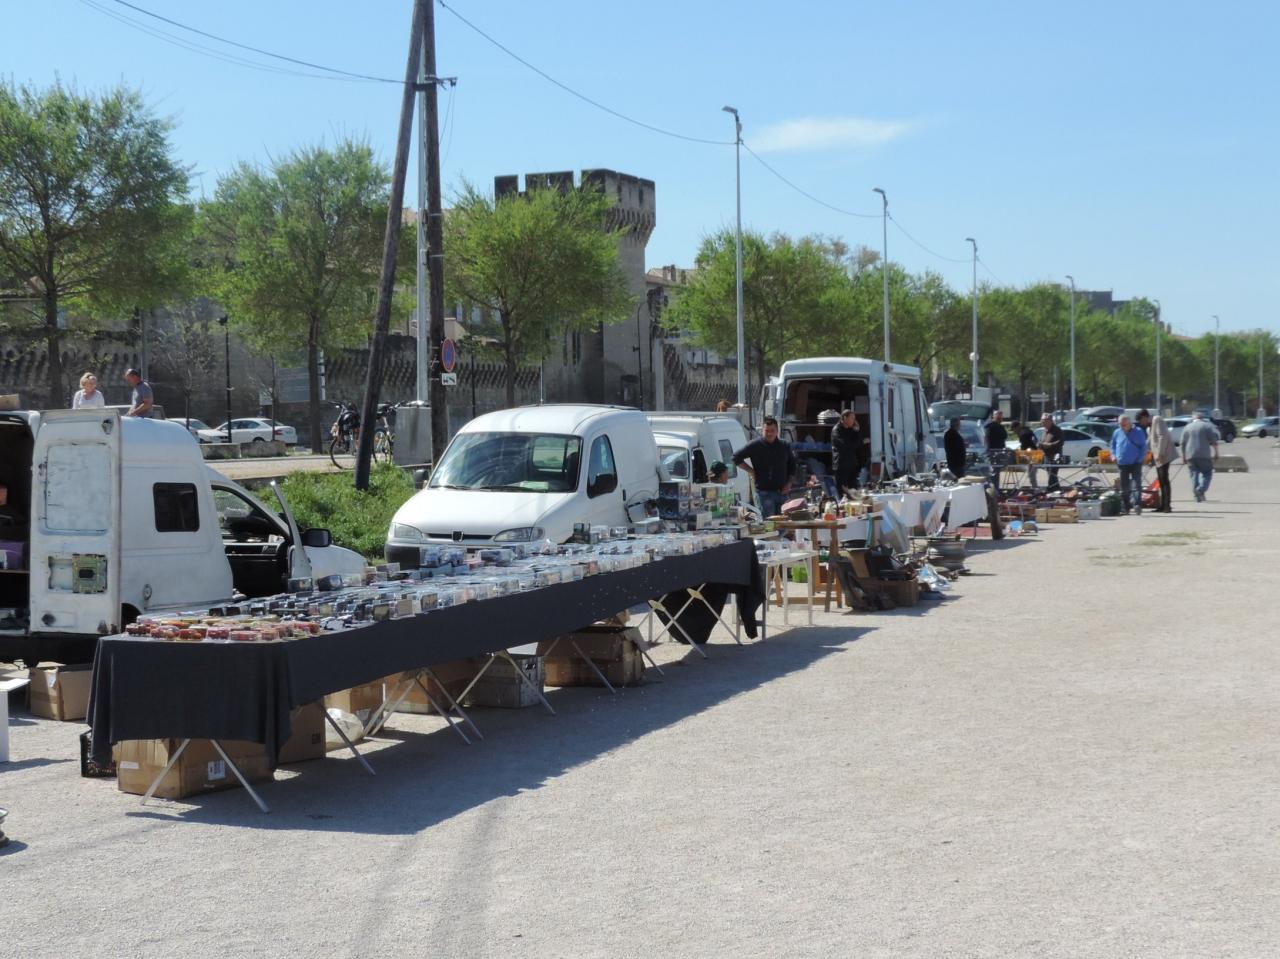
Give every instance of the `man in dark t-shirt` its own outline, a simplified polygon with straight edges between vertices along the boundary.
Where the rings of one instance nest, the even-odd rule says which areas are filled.
[[[763,422],[761,436],[751,441],[733,454],[733,462],[752,477],[756,490],[757,505],[765,517],[777,515],[791,488],[796,467],[796,461],[789,444],[780,439],[777,419],[767,416]]]
[[[131,401],[131,406],[125,415],[131,417],[152,418],[153,395],[152,388],[142,377],[140,372],[136,369],[130,369],[125,373],[125,378],[132,390]]]

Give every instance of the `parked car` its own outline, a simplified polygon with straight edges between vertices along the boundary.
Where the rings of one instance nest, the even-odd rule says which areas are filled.
[[[264,418],[242,418],[231,421],[231,442],[239,443],[275,440],[284,442],[288,445],[294,445],[298,442],[295,428]],[[201,443],[226,443],[228,433],[227,424],[224,423],[216,428],[198,430],[197,437]]]
[[[212,429],[204,422],[195,418],[176,417],[169,420],[186,428],[193,437],[200,441],[199,432]]]
[[[1218,433],[1220,440],[1225,443],[1233,442],[1237,434],[1235,424],[1230,420],[1213,418],[1209,420],[1214,426]],[[1170,429],[1171,437],[1175,443],[1180,443],[1183,429],[1194,419],[1189,416],[1170,417],[1166,422]]]
[[[1116,423],[1107,423],[1095,421],[1077,421],[1062,425],[1076,431],[1084,433],[1106,446],[1117,427]]]
[[[958,428],[965,443],[966,451],[971,462],[985,463],[987,459],[987,453],[985,437],[983,430],[979,423],[971,419],[961,418]],[[946,463],[944,435],[945,429],[932,433],[933,442],[938,454],[938,461],[944,465]]]
[[[1078,416],[1078,420],[1101,422],[1115,423],[1119,417],[1125,413],[1124,408],[1116,406],[1096,406],[1081,410]]]
[[[1074,428],[1074,425],[1061,426],[1064,441],[1063,453],[1069,462],[1083,462],[1088,458],[1097,456],[1100,451],[1109,448],[1110,432],[1104,440],[1088,433]],[[1020,448],[1020,442],[1015,438],[1008,441],[1006,445],[1012,451]],[[1033,431],[1038,445],[1043,436],[1044,427],[1039,427]],[[1112,432],[1117,427],[1110,427]]]
[[[1166,419],[1166,424],[1169,428],[1172,441],[1176,444],[1180,444],[1182,432],[1191,421],[1193,417],[1185,416],[1179,416]]]
[[[577,524],[624,526],[647,515],[647,505],[657,498],[660,474],[657,446],[648,419],[638,410],[607,406],[579,405],[547,405],[502,410],[476,417],[458,431],[436,465],[427,486],[408,500],[393,516],[385,546],[386,559],[408,568],[419,566],[421,546],[432,543],[452,543],[475,547],[539,541],[566,542]]]
[[[1280,416],[1271,416],[1258,419],[1242,428],[1240,432],[1241,436],[1247,438],[1257,437],[1264,438],[1271,436],[1280,436]]]
[[[1211,421],[1217,429],[1222,442],[1227,443],[1232,443],[1236,437],[1237,431],[1235,424],[1232,420],[1221,418],[1212,418]]]

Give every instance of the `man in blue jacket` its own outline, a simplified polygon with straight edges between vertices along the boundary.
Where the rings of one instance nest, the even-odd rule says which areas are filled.
[[[1134,425],[1128,416],[1121,416],[1119,422],[1119,428],[1114,431],[1110,443],[1111,454],[1119,469],[1121,491],[1122,513],[1127,515],[1131,510],[1141,516],[1142,466],[1146,455],[1148,443],[1145,431]]]

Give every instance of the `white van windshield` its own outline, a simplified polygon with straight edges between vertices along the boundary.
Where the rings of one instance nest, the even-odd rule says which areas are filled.
[[[459,433],[444,454],[429,483],[430,488],[532,492],[569,492],[577,489],[582,443],[581,437],[567,435],[490,432]]]

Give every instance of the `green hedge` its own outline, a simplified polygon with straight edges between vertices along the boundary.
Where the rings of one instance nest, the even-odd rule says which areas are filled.
[[[283,482],[283,490],[300,529],[320,527],[330,529],[335,544],[354,550],[374,562],[381,562],[388,529],[394,512],[415,493],[410,476],[395,466],[379,465],[372,470],[369,491],[363,494],[355,489],[351,472],[335,473],[294,472]]]

